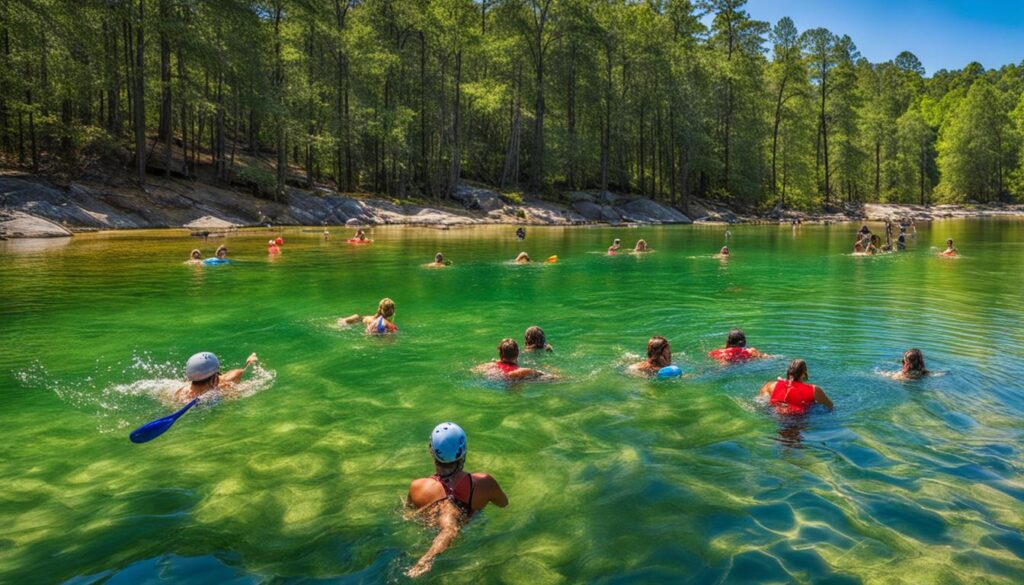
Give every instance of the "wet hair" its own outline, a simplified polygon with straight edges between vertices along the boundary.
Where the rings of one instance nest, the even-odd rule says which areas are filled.
[[[511,338],[505,338],[498,344],[499,361],[506,363],[516,363],[519,355],[519,348],[517,342]]]
[[[190,258],[201,258],[201,251],[198,249],[193,249],[190,254]]]
[[[225,255],[227,254],[227,250],[226,246],[222,245],[217,248],[215,255],[218,255],[223,251]]]
[[[723,246],[720,251],[720,254],[724,255],[728,255],[730,252],[727,246]]]
[[[545,349],[546,345],[546,337],[543,330],[538,326],[530,326],[525,332],[525,347],[528,349]]]
[[[518,254],[516,258],[516,261],[523,259],[527,260],[525,261],[530,261],[530,258],[528,254],[524,251]]]
[[[800,382],[806,379],[808,375],[807,363],[801,359],[793,359],[791,362],[787,370],[787,380]]]
[[[643,239],[639,239],[636,244],[635,249],[646,249],[648,246],[647,242]]]
[[[947,246],[952,246],[953,244],[953,239],[947,239]]]
[[[615,240],[614,238],[613,244],[621,244],[621,239],[617,238]]]
[[[727,336],[726,347],[739,347],[741,348],[746,347],[746,338],[744,332],[737,328],[730,331]]]
[[[647,348],[647,356],[649,360],[662,354],[665,349],[670,347],[668,340],[660,336],[654,336],[648,341]]]
[[[913,348],[906,351],[903,356],[904,361],[903,370],[905,374],[920,376],[928,373],[926,369],[923,354],[919,349]]]
[[[443,263],[444,259],[443,253],[439,252],[435,254],[435,263]]]
[[[384,298],[379,303],[377,312],[375,316],[389,319],[395,314],[395,304],[393,300],[389,298]]]

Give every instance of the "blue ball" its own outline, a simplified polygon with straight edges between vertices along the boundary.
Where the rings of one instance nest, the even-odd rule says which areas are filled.
[[[678,366],[674,365],[670,365],[662,368],[656,373],[659,378],[670,378],[677,377],[681,376],[682,372]]]

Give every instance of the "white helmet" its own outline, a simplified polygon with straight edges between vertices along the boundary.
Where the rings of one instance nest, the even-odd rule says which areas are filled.
[[[189,380],[194,382],[208,379],[209,378],[220,371],[220,361],[213,353],[207,352],[200,352],[190,357],[187,362],[186,367],[186,375]]]
[[[452,463],[461,459],[465,456],[467,449],[467,437],[462,428],[453,422],[445,422],[436,426],[430,436],[430,450],[435,459],[442,463]]]

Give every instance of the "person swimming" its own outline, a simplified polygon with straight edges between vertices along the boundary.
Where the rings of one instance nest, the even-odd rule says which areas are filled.
[[[795,359],[790,364],[787,370],[786,379],[779,378],[774,382],[768,382],[760,389],[760,394],[769,397],[770,403],[776,406],[780,413],[789,414],[802,414],[815,404],[821,404],[829,410],[833,410],[833,403],[820,387],[806,383],[808,376],[808,369],[805,361],[801,359]]]
[[[611,246],[607,250],[607,255],[616,255],[617,251],[621,248],[621,241],[619,238],[615,238]]]
[[[367,241],[367,238],[364,230],[360,228],[361,229],[357,229],[357,233],[353,236],[352,240],[361,241]]]
[[[355,314],[344,318],[338,319],[337,324],[340,326],[347,326],[362,321],[366,328],[366,334],[372,334],[383,335],[397,332],[398,328],[391,320],[395,313],[395,304],[393,300],[389,298],[384,298],[379,303],[377,311],[373,316],[362,316]]]
[[[643,238],[637,241],[634,249],[634,253],[642,253],[651,251],[648,244]]]
[[[514,261],[517,264],[521,264],[530,263],[531,261],[530,256],[524,251],[518,254]]]
[[[452,263],[448,260],[446,260],[441,252],[435,254],[434,262],[426,264],[426,267],[433,268],[442,268],[446,267]]]
[[[280,250],[276,244],[275,240],[268,240],[268,246],[267,250],[269,255],[276,255],[280,253]]]
[[[954,246],[953,239],[948,239],[946,244],[947,246],[945,250],[940,255],[947,256],[956,256],[960,253]]]
[[[257,355],[253,352],[247,359],[244,367],[237,369],[231,370],[224,374],[220,372],[220,362],[215,354],[208,352],[201,352],[190,357],[186,364],[186,377],[190,383],[177,390],[174,396],[175,402],[186,403],[211,391],[228,389],[238,383],[249,366],[258,361]]]
[[[903,355],[902,370],[891,375],[894,379],[903,380],[913,380],[923,378],[931,373],[926,369],[924,360],[923,353],[920,349],[913,348],[906,351]]]
[[[202,255],[200,249],[195,249],[191,251],[189,259],[184,263],[189,264],[197,265],[202,263]]]
[[[901,224],[899,227],[899,233],[897,239],[897,250],[906,250],[906,237],[907,237],[905,225]]]
[[[647,348],[647,360],[634,364],[628,367],[629,372],[636,375],[654,375],[662,368],[671,365],[672,361],[672,354],[669,342],[664,337],[658,336],[654,336],[648,341]]]
[[[476,367],[474,371],[495,378],[503,378],[509,380],[520,380],[537,378],[546,376],[545,372],[535,369],[518,366],[518,359],[520,351],[517,342],[511,338],[504,338],[497,347],[499,357],[497,361],[484,363]]]
[[[546,337],[544,331],[538,326],[532,326],[525,330],[524,341],[524,351],[545,351],[549,352],[553,351],[553,347],[546,342]]]
[[[521,241],[525,240],[526,236],[526,231],[524,227],[519,227],[516,231],[516,236],[519,241]]]
[[[723,246],[715,257],[721,259],[727,259],[730,255],[730,251],[727,246]]]
[[[510,502],[496,479],[486,473],[471,473],[464,471],[467,448],[467,438],[463,428],[452,422],[445,422],[436,426],[431,433],[428,448],[434,462],[435,473],[428,477],[415,479],[410,484],[405,506],[412,509],[414,514],[440,529],[427,552],[406,572],[407,576],[415,578],[429,571],[436,557],[446,550],[472,515],[490,504],[504,509]]]
[[[215,253],[215,257],[220,260],[226,260],[228,252],[226,246],[222,245],[216,249]]]
[[[732,330],[727,334],[726,347],[710,351],[708,355],[712,358],[724,363],[744,361],[756,358],[764,357],[764,355],[755,348],[748,348],[746,338],[744,332],[737,328]]]
[[[323,232],[322,231],[322,236],[324,241],[328,241],[330,238],[330,234],[329,230],[325,228]]]

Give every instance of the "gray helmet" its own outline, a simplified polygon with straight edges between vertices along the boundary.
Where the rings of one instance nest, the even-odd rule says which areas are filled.
[[[213,353],[207,352],[200,352],[190,357],[187,362],[186,367],[186,375],[189,380],[194,382],[204,380],[209,378],[220,371],[220,361]]]

